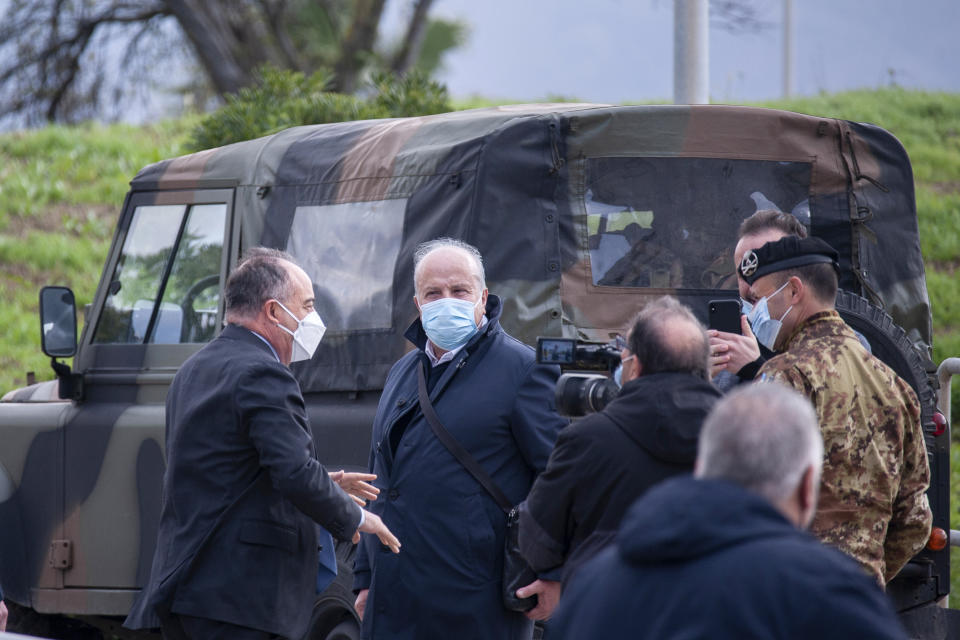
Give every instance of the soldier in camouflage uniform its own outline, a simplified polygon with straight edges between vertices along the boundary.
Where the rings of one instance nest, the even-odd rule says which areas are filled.
[[[763,364],[759,378],[784,383],[810,398],[816,410],[824,441],[824,462],[819,507],[810,531],[859,561],[882,585],[894,577],[912,556],[924,547],[930,532],[932,517],[926,494],[930,474],[920,421],[920,406],[912,388],[879,359],[869,354],[834,309],[837,286],[837,252],[819,238],[786,237],[745,253],[738,270],[759,302],[766,307],[764,326],[754,328],[759,340],[780,354]]]

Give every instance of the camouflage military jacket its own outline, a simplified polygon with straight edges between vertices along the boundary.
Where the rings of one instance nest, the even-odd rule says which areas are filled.
[[[922,432],[919,403],[911,387],[879,359],[868,353],[835,310],[814,314],[799,325],[785,343],[784,352],[766,362],[760,370],[760,379],[783,382],[811,399],[817,414],[824,442],[824,461],[819,506],[810,530],[822,540],[842,550],[863,564],[883,584],[894,576],[913,555],[922,549],[928,539],[932,518],[926,494],[930,473]]]

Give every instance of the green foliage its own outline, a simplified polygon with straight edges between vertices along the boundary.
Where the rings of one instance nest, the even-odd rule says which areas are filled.
[[[921,213],[918,217],[922,251],[929,268],[938,269],[960,264],[960,182],[956,187],[956,191],[939,193],[920,182],[916,191],[917,209]]]
[[[451,108],[446,87],[429,79],[424,73],[414,71],[399,77],[386,73],[374,74],[371,84],[376,92],[367,100],[373,112],[383,113],[382,117],[404,117],[449,112]]]
[[[466,41],[468,34],[468,27],[464,22],[439,19],[429,19],[420,52],[415,68],[428,76],[432,76],[441,68],[443,55],[450,50],[459,47]]]
[[[35,372],[38,380],[53,379],[48,359],[40,350],[38,294],[41,286],[49,284],[67,285],[74,290],[79,310],[92,301],[109,246],[108,239],[78,235],[67,232],[42,233],[31,232],[20,238],[0,235],[0,299],[5,301],[0,307],[0,326],[4,327],[4,341],[0,349],[0,394],[25,384],[27,371]],[[79,318],[80,328],[84,319]]]
[[[414,71],[401,77],[383,73],[374,74],[371,96],[363,98],[326,91],[331,79],[329,72],[319,71],[307,76],[300,72],[264,67],[258,71],[259,83],[230,96],[222,108],[206,117],[193,131],[190,145],[193,150],[205,149],[271,134],[293,126],[355,120],[432,114],[451,110],[446,88],[419,71]]]

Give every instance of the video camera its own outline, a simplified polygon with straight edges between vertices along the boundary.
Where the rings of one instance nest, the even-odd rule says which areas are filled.
[[[610,376],[620,364],[620,353],[624,346],[623,339],[619,337],[608,343],[567,338],[537,337],[537,363],[559,365],[563,372],[556,385],[556,404],[559,414],[574,417],[600,411],[619,394],[619,387]],[[583,373],[591,371],[601,371],[606,373]]]

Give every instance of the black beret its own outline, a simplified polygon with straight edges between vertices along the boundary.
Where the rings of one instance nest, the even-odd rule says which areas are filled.
[[[743,256],[737,271],[746,282],[751,285],[759,278],[772,273],[803,266],[822,263],[832,265],[839,276],[838,253],[822,239],[815,237],[800,238],[795,236],[787,236],[777,241],[767,243],[755,250],[748,250]]]

